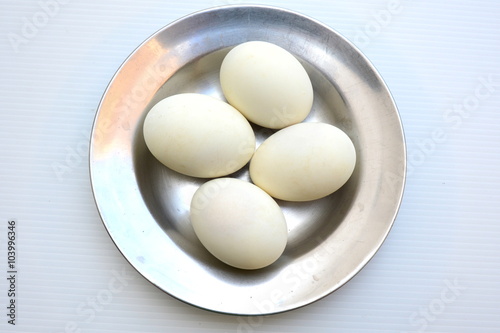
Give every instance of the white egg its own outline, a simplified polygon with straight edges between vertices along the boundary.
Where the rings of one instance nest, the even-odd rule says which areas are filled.
[[[272,135],[261,144],[254,154],[250,163],[250,175],[253,182],[275,198],[291,201],[305,201],[318,199],[333,193],[346,183],[352,174],[356,163],[356,153],[354,145],[350,139],[343,131],[336,127],[325,123],[300,123],[278,131]]]
[[[195,232],[204,247],[217,258],[228,265],[243,269],[258,269],[270,265],[280,257],[286,246],[288,233],[285,218],[279,205],[265,192],[251,183],[235,178],[218,178],[205,183],[194,194],[190,209],[190,219]]]
[[[299,61],[288,51],[274,44],[260,41],[252,41],[240,44],[232,49],[223,60],[220,71],[220,79],[222,90],[228,102],[240,111],[250,121],[264,127],[277,129],[301,122],[310,113],[313,101],[313,88],[309,77],[306,71]]]
[[[227,175],[240,169],[249,161],[255,150],[255,135],[248,121],[233,107],[227,103],[207,95],[191,93],[170,96],[160,101],[150,110],[145,119],[143,128],[146,145],[154,156],[166,166],[180,173],[191,176],[206,178],[217,177]]]

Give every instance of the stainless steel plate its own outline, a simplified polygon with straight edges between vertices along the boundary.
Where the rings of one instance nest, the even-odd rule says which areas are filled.
[[[400,204],[404,185],[406,152],[402,128],[395,104],[384,82],[369,61],[349,42],[330,28],[300,14],[272,7],[247,5],[219,7],[198,12],[183,18],[158,31],[137,48],[118,70],[104,94],[96,116],[91,139],[90,160],[91,180],[96,203],[105,227],[118,248],[134,268],[157,287],[180,300],[201,308],[229,314],[254,315],[278,313],[304,306],[333,292],[359,272],[378,250],[391,228]],[[335,193],[323,199],[302,203],[279,202],[284,211],[289,228],[289,242],[283,256],[271,266],[257,271],[245,271],[229,267],[211,256],[196,238],[189,220],[189,206],[192,195],[204,180],[180,175],[164,167],[150,154],[143,140],[142,125],[146,113],[159,100],[173,94],[184,92],[198,92],[222,98],[218,74],[223,57],[232,47],[248,40],[263,40],[277,44],[293,53],[303,64],[310,76],[315,90],[313,110],[306,120],[327,122],[342,128],[352,139],[357,149],[358,159],[354,174],[345,186]],[[254,126],[259,143],[274,131]],[[231,176],[249,180],[247,167]]]

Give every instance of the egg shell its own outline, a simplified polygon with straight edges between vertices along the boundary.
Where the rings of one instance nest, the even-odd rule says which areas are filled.
[[[251,41],[237,45],[226,55],[221,65],[220,76],[221,87],[228,102],[240,111],[249,121],[264,127],[278,129],[303,121],[311,111],[313,100],[313,87],[307,72],[299,61],[288,51],[274,44],[261,41]]]
[[[285,218],[281,209],[274,199],[262,190],[249,182],[234,178],[218,178],[204,183],[195,193],[192,200],[190,210],[190,219],[195,232],[201,242],[209,252],[224,263],[237,268],[251,270],[265,267],[276,261],[281,255],[286,247],[288,232]]]
[[[354,145],[346,133],[334,126],[324,123],[300,123],[278,131],[265,140],[257,149],[250,163],[250,176],[253,182],[264,190],[274,198],[291,201],[307,201],[322,198],[334,192],[346,183],[352,174],[356,163],[356,153]]]
[[[162,163],[168,167],[180,173],[190,176],[205,178],[224,176],[239,170],[249,161],[255,150],[255,135],[248,121],[234,107],[223,101],[207,95],[192,93],[172,95],[155,104],[147,115],[144,122],[144,138],[147,146],[153,155]]]

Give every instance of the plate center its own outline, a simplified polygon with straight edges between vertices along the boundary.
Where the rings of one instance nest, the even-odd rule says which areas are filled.
[[[153,157],[146,146],[140,128],[135,141],[135,156],[134,160],[139,187],[145,202],[156,221],[174,242],[187,253],[201,261],[212,261],[196,236],[189,220],[189,206],[194,192],[207,180],[182,175],[164,166]],[[290,202],[277,200],[284,213],[289,231],[289,240],[284,255],[289,258],[301,256],[322,243],[342,222],[352,203],[357,181],[356,170],[348,183],[334,194],[321,199],[308,202]],[[178,70],[157,92],[146,108],[145,113],[160,100],[172,95],[182,93],[201,93],[225,100],[219,81],[219,71],[223,58],[230,51],[230,47],[206,55],[195,60]],[[335,88],[320,72],[307,62],[299,59],[310,76],[315,93],[312,111],[305,121],[310,122],[326,122],[341,128],[348,133],[357,131],[350,120],[349,111]],[[276,131],[252,124],[258,145]],[[249,181],[248,164],[230,176]]]

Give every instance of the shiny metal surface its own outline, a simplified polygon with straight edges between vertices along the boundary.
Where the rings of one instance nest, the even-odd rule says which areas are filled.
[[[402,127],[394,101],[380,76],[366,58],[350,43],[331,29],[307,17],[283,9],[250,5],[218,7],[195,13],[166,26],[140,45],[118,70],[104,94],[97,113],[91,138],[90,161],[91,180],[96,203],[105,227],[118,248],[133,267],[157,287],[180,300],[201,308],[224,313],[250,315],[278,313],[307,305],[333,292],[355,275],[374,255],[388,234],[398,211],[404,187],[406,154]],[[231,47],[248,40],[265,40],[281,46],[293,53],[303,63],[311,78],[315,92],[313,109],[306,121],[324,121],[340,127],[351,137],[357,149],[358,161],[353,175],[346,185],[330,196],[313,202],[295,203],[279,201],[286,217],[289,229],[289,241],[283,256],[271,266],[257,271],[238,270],[221,263],[206,251],[196,237],[189,221],[189,206],[192,195],[204,180],[179,175],[160,164],[149,152],[144,143],[142,125],[146,112],[161,98],[180,92],[199,92],[223,98],[219,84],[218,71],[223,58]],[[255,126],[256,135],[259,142],[274,132]],[[249,180],[246,167],[231,176]]]

